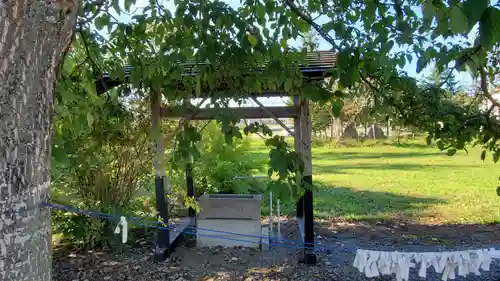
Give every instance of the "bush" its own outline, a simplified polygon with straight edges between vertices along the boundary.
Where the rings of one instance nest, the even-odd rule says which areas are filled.
[[[203,130],[202,137],[202,141],[197,145],[200,152],[200,158],[195,160],[192,173],[196,190],[196,196],[206,193],[243,193],[256,192],[260,191],[264,188],[261,182],[253,180],[239,180],[235,179],[236,176],[247,177],[264,172],[266,161],[257,159],[252,155],[251,148],[251,139],[246,137],[234,141],[232,145],[227,145],[223,134],[217,124],[211,123]],[[178,194],[176,197],[182,197],[186,192],[186,187],[184,170],[180,169],[173,172],[172,183],[173,191]]]
[[[91,115],[95,116],[91,125],[79,129],[71,122],[78,113],[79,109],[75,109],[72,117],[62,114],[68,108],[63,104],[58,104],[60,111],[56,111],[56,117],[54,123],[56,128],[53,140],[54,147],[53,151],[52,188],[52,202],[88,210],[119,215],[134,215],[131,205],[139,190],[150,188],[152,169],[151,156],[149,152],[150,144],[148,135],[149,127],[148,122],[139,122],[116,101],[107,103],[95,103],[90,108],[94,111],[80,112],[84,116]],[[86,248],[109,245],[120,238],[112,234],[116,223],[96,218],[58,211],[53,218],[53,227],[55,232],[63,233],[63,239]],[[82,105],[91,101],[81,100]]]
[[[313,136],[311,142],[313,147],[322,147],[331,145],[332,141],[333,142],[331,138],[319,137]]]

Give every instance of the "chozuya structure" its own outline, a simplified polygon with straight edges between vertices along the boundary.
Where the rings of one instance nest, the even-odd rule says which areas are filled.
[[[193,120],[203,120],[212,119],[216,113],[224,112],[243,119],[272,118],[285,128],[294,138],[295,150],[301,154],[305,164],[304,181],[312,185],[311,138],[311,124],[308,101],[295,95],[293,105],[284,107],[266,107],[256,99],[259,97],[288,96],[287,92],[284,90],[266,91],[249,95],[260,107],[212,109],[214,108],[197,108],[188,103],[178,107],[162,107],[160,100],[161,92],[151,92],[152,132],[158,132],[161,118],[182,118],[186,121]],[[335,54],[330,51],[307,52],[305,60],[299,67],[304,80],[317,81],[330,77],[331,69],[335,67]],[[305,190],[303,195],[296,204],[296,214],[302,239],[305,245],[314,245],[314,236],[313,195],[312,190]],[[160,164],[159,155],[163,154],[163,138],[160,134],[156,134],[155,139],[156,154],[155,159],[155,165],[156,175],[155,179],[156,205],[159,215],[165,224],[168,225],[169,217],[165,193],[167,180],[164,167]],[[161,261],[166,259],[172,251],[182,236],[182,232],[193,227],[195,223],[195,211],[190,210],[189,215],[174,232],[167,229],[159,230],[156,248],[156,259]],[[96,83],[97,93],[103,93],[112,87],[127,83],[132,68],[126,69],[125,81],[116,80],[107,75],[103,75]],[[186,168],[187,196],[195,196],[190,164],[188,162]],[[304,250],[302,261],[307,264],[316,264],[316,256],[313,250],[309,248]],[[201,64],[191,63],[182,63],[183,75],[197,75],[195,68]],[[294,118],[294,127],[293,134],[278,118]],[[201,94],[192,93],[192,98],[211,98],[210,94],[201,89]],[[181,84],[178,89],[183,89]]]

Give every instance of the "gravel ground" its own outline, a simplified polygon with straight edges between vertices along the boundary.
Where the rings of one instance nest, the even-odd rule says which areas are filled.
[[[152,245],[145,240],[132,247],[113,252],[107,251],[73,252],[67,249],[60,249],[54,251],[53,274],[55,281],[97,281],[101,280],[120,281],[157,281],[172,280],[176,281],[199,280],[203,281],[236,280],[248,281],[253,280],[286,280],[301,281],[330,280],[375,281],[396,280],[392,275],[369,279],[360,274],[352,265],[356,248],[379,250],[424,251],[471,249],[500,245],[500,229],[498,225],[481,226],[431,226],[396,224],[372,224],[374,225],[319,221],[316,230],[317,235],[316,242],[331,250],[330,252],[318,254],[318,266],[306,266],[298,263],[299,250],[284,248],[275,248],[270,251],[261,251],[257,249],[233,248],[194,248],[189,241],[178,247],[168,262],[158,263],[153,261]],[[484,272],[479,276],[470,275],[465,278],[457,277],[457,281],[465,280],[500,281],[500,261],[493,261],[490,271]],[[295,239],[297,235],[296,223],[290,222],[283,225],[282,232],[287,239]],[[422,280],[414,269],[411,273],[410,280]],[[440,276],[431,272],[428,281],[440,280]]]

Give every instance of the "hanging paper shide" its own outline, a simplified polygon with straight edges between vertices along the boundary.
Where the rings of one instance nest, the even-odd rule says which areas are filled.
[[[353,266],[363,273],[369,278],[378,276],[395,274],[397,281],[408,281],[409,277],[410,268],[414,268],[420,263],[419,274],[421,278],[427,278],[427,270],[433,267],[437,273],[442,273],[441,280],[455,279],[458,270],[458,275],[464,277],[470,273],[480,275],[479,269],[489,271],[492,259],[500,259],[500,250],[490,249],[484,249],[463,251],[418,253],[414,252],[390,252],[363,250],[357,250]]]
[[[115,234],[122,234],[122,243],[126,243],[128,238],[128,224],[126,218],[127,217],[122,216],[121,215],[120,220],[114,231]]]

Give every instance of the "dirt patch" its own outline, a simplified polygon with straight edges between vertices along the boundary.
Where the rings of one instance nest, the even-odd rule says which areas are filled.
[[[360,222],[354,223],[342,221],[332,222],[318,222],[317,233],[331,239],[336,239],[340,241],[352,240],[367,241],[378,241],[379,244],[396,245],[400,246],[402,245],[409,246],[417,244],[428,247],[435,247],[452,246],[454,249],[458,247],[478,247],[490,245],[500,246],[500,225],[496,224],[484,225],[430,225],[399,223],[382,223],[368,224]]]
[[[297,262],[302,250],[290,248],[276,247],[269,251],[256,248],[225,248],[221,247],[205,248],[199,248],[193,247],[193,241],[189,239],[179,246],[168,261],[159,263],[155,262],[152,249],[154,245],[142,241],[135,247],[128,247],[120,251],[91,251],[75,253],[63,248],[54,253],[53,273],[55,281],[94,281],[101,280],[124,281],[132,280],[148,281],[173,280],[177,281],[196,280],[210,281],[229,280],[299,280],[343,280],[327,261],[328,257],[324,254],[319,255],[319,266],[309,267]],[[285,223],[282,228],[282,234],[289,239],[295,239],[297,234],[295,223]]]
[[[298,262],[301,250],[289,248],[277,247],[270,251],[262,251],[258,249],[238,248],[197,248],[192,246],[192,242],[186,241],[175,251],[167,262],[157,263],[153,261],[152,241],[142,240],[132,247],[128,246],[120,251],[89,251],[76,253],[66,249],[62,249],[54,251],[53,276],[55,281],[96,281],[101,280],[124,281],[156,281],[173,280],[177,281],[196,280],[210,281],[233,280],[292,280],[297,281],[330,280],[392,280],[392,278],[366,279],[351,266],[357,248],[408,251],[430,251],[448,249],[458,249],[481,248],[495,245],[500,247],[500,227],[496,225],[454,225],[440,226],[396,224],[374,224],[319,221],[316,226],[316,242],[329,250],[318,254],[318,266],[306,266]],[[500,280],[500,267],[494,263],[491,271],[481,275],[456,280]],[[286,239],[297,239],[297,228],[294,222],[283,223],[282,232]],[[422,280],[416,277],[409,280]]]

